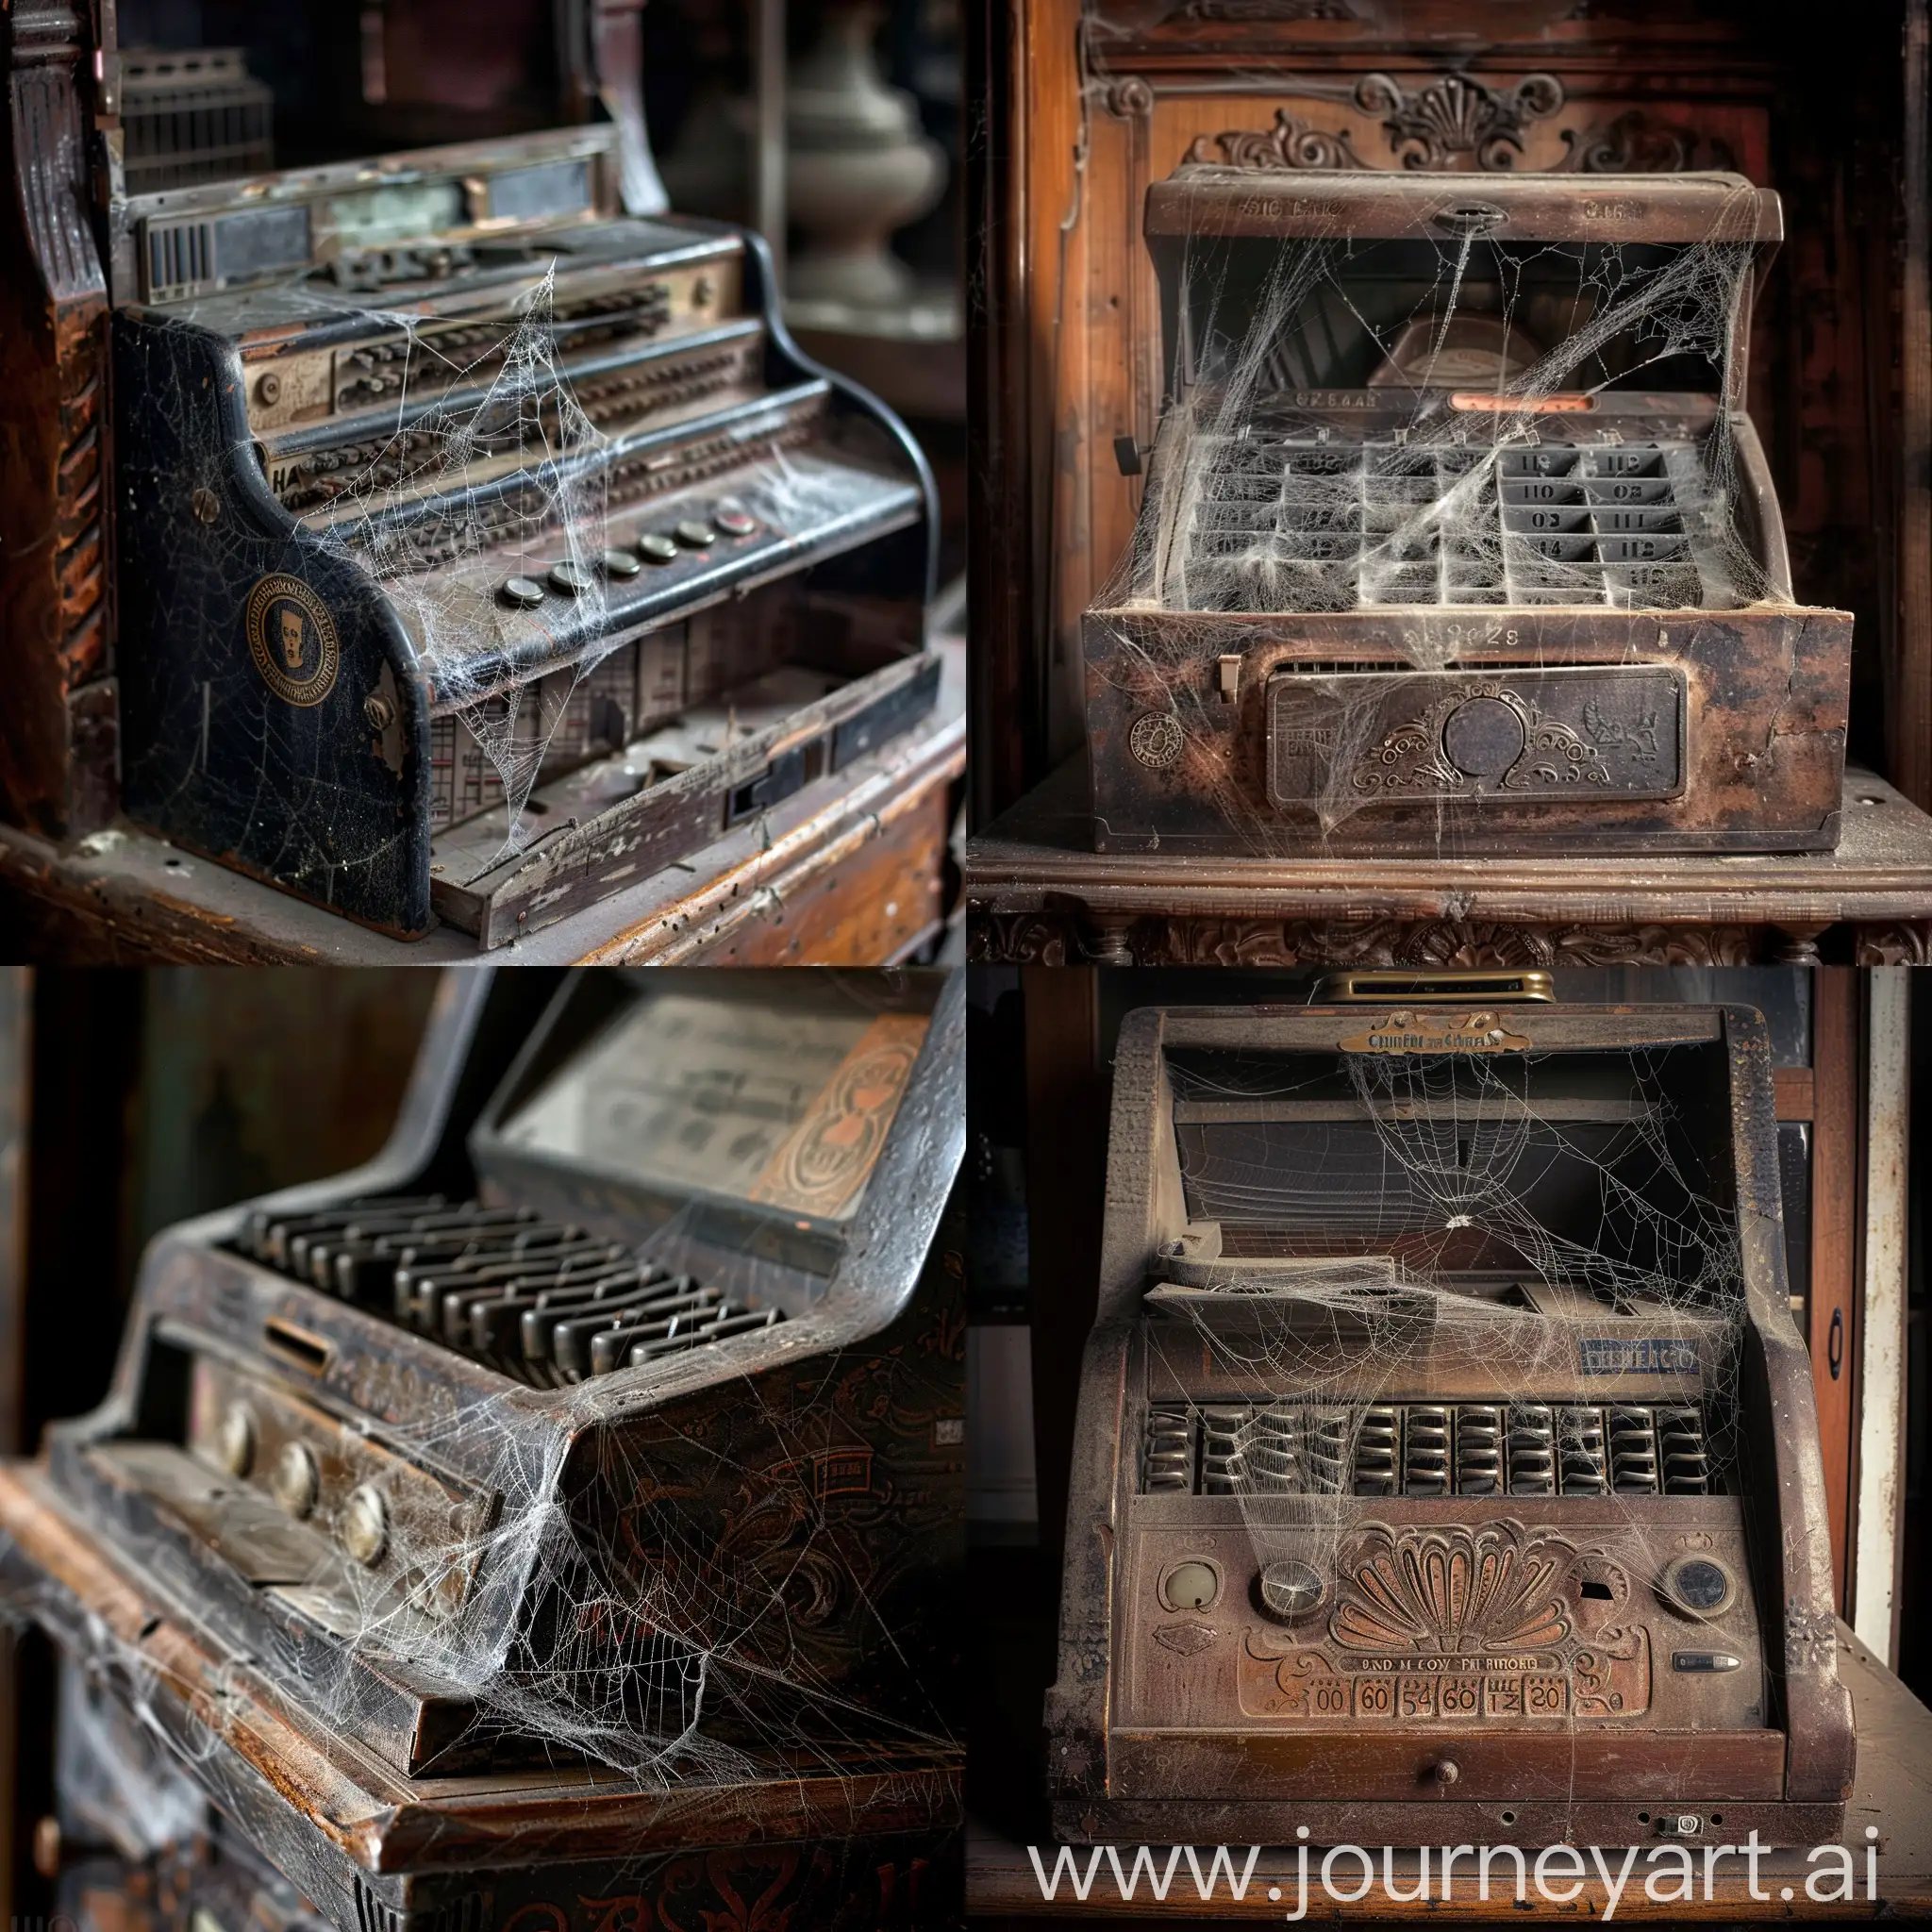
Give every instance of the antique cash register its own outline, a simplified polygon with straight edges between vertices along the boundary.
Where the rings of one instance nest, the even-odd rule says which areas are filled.
[[[933,708],[940,667],[923,639],[936,542],[933,486],[916,443],[883,406],[803,358],[784,329],[762,244],[717,224],[624,213],[620,129],[605,124],[115,197],[109,216],[125,809],[173,841],[393,934],[419,936],[440,918],[493,947],[680,861],[806,786],[823,787]]]
[[[749,1895],[814,1924],[942,1924],[957,1894],[958,1770],[948,1602],[963,1557],[964,1336],[942,1218],[961,1152],[962,979],[931,974],[585,973],[558,982],[533,970],[445,985],[394,1137],[368,1167],[170,1230],[147,1253],[108,1400],[92,1416],[53,1429],[42,1459],[0,1471],[0,1607],[50,1634],[90,1723],[62,1726],[61,1819],[74,1854],[125,1840],[184,1869],[172,1892],[235,1932],[269,1907],[225,1913],[222,1897],[276,1898],[349,1932],[591,1932],[628,1899],[637,1924],[699,1924]],[[150,1807],[174,1832],[99,1794],[151,1787],[180,1794]]]
[[[1143,226],[1160,284],[1167,390],[1131,551],[1082,622],[1097,850],[1260,855],[1830,850],[1838,841],[1853,620],[1795,601],[1776,493],[1746,407],[1753,287],[1781,232],[1777,196],[1727,175],[1564,177],[1285,172],[1190,163],[1148,191]],[[1143,454],[1121,440],[1130,473]]]
[[[1139,1010],[1118,1041],[1098,1313],[1083,1365],[1048,1751],[1056,1834],[1073,1841],[1324,1843],[1511,1843],[1827,1842],[1840,1833],[1855,1762],[1850,1700],[1836,1673],[1831,1566],[1810,1369],[1787,1305],[1768,1034],[1758,1014],[1738,1007],[1407,1006]]]

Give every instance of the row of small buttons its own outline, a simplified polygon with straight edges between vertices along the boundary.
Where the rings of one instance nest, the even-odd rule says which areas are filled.
[[[660,567],[673,563],[683,550],[702,551],[716,543],[720,535],[743,540],[758,531],[757,520],[740,509],[722,508],[714,511],[709,521],[681,520],[670,533],[649,531],[637,539],[634,551],[612,547],[602,552],[597,566],[606,577],[625,579],[637,575],[645,564]],[[566,559],[550,566],[543,582],[523,575],[508,575],[498,587],[497,595],[502,602],[514,608],[534,608],[545,601],[545,583],[551,590],[575,598],[591,589],[593,575],[584,565]]]

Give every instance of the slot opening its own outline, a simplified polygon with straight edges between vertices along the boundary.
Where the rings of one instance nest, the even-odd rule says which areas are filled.
[[[327,1367],[333,1353],[332,1344],[279,1318],[270,1317],[263,1324],[263,1343],[277,1357],[311,1375],[320,1375]]]

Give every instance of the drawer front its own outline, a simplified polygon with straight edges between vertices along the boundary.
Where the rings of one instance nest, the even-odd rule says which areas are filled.
[[[1275,808],[1312,809],[1336,817],[1376,805],[1520,803],[1541,798],[1668,799],[1684,791],[1687,695],[1684,673],[1673,665],[1452,673],[1279,674],[1268,685],[1268,792]]]

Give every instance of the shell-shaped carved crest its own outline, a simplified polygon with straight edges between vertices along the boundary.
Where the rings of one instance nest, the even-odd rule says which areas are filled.
[[[1553,1584],[1573,1552],[1559,1541],[1526,1542],[1514,1524],[1491,1524],[1474,1530],[1392,1531],[1377,1526],[1343,1564],[1341,1598],[1330,1619],[1330,1634],[1338,1643],[1354,1650],[1439,1655],[1549,1647],[1571,1637],[1570,1620]]]

